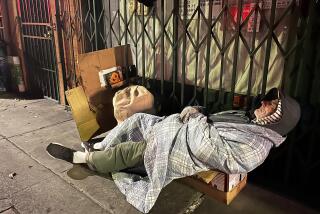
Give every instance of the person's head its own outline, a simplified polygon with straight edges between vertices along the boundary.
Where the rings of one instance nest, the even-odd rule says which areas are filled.
[[[289,132],[295,127],[298,122],[300,118],[300,107],[298,103],[293,99],[289,96],[283,93],[276,88],[272,88],[261,100],[261,105],[254,110],[255,119],[252,121],[257,124],[271,129],[283,136]]]
[[[261,106],[258,108],[254,110],[254,114],[257,120],[262,119],[273,114],[277,109],[278,104],[279,100],[280,99],[275,99],[270,101],[266,100],[262,100],[261,102]]]

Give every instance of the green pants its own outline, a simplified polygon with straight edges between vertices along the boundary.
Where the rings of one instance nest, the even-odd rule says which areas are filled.
[[[145,148],[146,148],[146,141],[137,142],[133,142],[129,141],[128,142],[122,143],[103,151],[90,152],[87,158],[87,163],[94,167],[98,172],[103,173],[108,173],[122,170],[127,168],[131,168],[137,166],[142,166],[143,164]]]

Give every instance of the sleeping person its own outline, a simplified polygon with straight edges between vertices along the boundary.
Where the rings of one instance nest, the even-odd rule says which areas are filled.
[[[100,173],[112,173],[115,182],[122,193],[126,195],[127,201],[142,212],[149,212],[153,206],[161,190],[172,181],[179,178],[193,175],[200,172],[212,169],[231,174],[246,173],[251,171],[264,162],[271,148],[276,147],[283,143],[287,135],[298,123],[300,116],[300,106],[296,101],[276,88],[272,88],[261,100],[261,105],[252,111],[252,116],[246,112],[233,110],[221,112],[207,116],[201,113],[201,107],[187,107],[180,113],[164,117],[160,117],[143,113],[137,113],[128,118],[111,130],[103,141],[93,146],[100,151],[75,151],[57,144],[50,144],[47,148],[48,153],[54,157],[78,164],[84,163]],[[145,170],[146,176],[123,172],[123,170],[142,166]]]

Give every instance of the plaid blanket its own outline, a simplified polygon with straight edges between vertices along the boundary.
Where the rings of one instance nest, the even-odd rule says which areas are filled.
[[[147,144],[144,159],[145,168],[148,176],[142,177],[135,175],[121,172],[113,173],[113,177],[116,184],[120,190],[126,197],[127,201],[137,208],[140,211],[146,213],[150,211],[159,195],[161,190],[173,180],[179,178],[189,176],[210,169],[217,169],[227,173],[245,173],[251,171],[264,161],[272,147],[280,145],[285,139],[275,132],[265,128],[251,124],[242,124],[236,123],[218,122],[211,124],[207,123],[207,119],[203,114],[196,112],[192,112],[192,114],[185,114],[182,121],[181,114],[176,114],[166,117],[159,117],[146,114],[138,113],[129,118],[112,130],[102,142],[107,148],[129,140],[136,141],[146,140]]]

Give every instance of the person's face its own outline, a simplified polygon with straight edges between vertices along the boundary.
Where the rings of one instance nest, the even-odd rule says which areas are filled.
[[[274,99],[276,100],[268,101],[262,101],[261,103],[261,107],[255,110],[254,113],[257,119],[259,119],[263,118],[272,114],[276,111],[278,102],[278,99]]]

